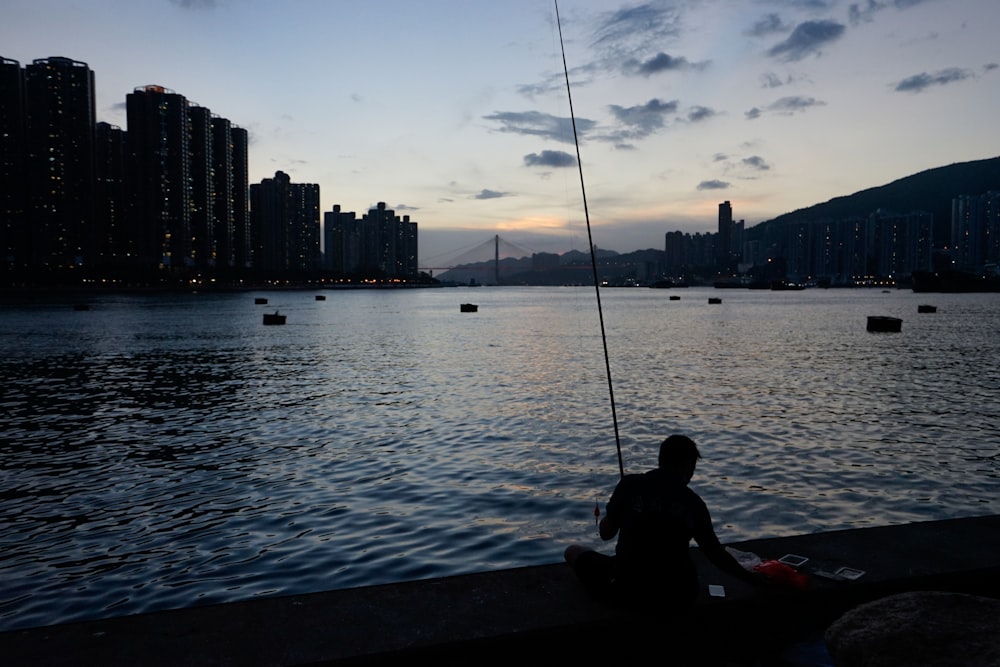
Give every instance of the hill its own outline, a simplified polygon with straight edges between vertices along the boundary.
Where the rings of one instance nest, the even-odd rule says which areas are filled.
[[[767,225],[825,220],[867,215],[879,209],[886,209],[901,213],[916,211],[927,211],[933,215],[935,245],[939,246],[949,242],[951,215],[951,199],[961,195],[977,195],[1000,188],[1000,156],[981,160],[959,163],[927,170],[880,186],[867,189],[782,215],[749,228],[761,232]]]

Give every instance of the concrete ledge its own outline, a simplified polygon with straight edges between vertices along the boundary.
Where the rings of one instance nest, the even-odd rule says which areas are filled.
[[[5,665],[211,665],[400,664],[420,658],[447,665],[492,659],[517,660],[547,658],[592,660],[646,654],[652,646],[661,651],[674,638],[701,648],[698,664],[730,664],[769,653],[803,632],[821,630],[843,612],[863,602],[906,590],[943,590],[1000,596],[1000,515],[746,541],[730,545],[768,559],[794,553],[811,558],[802,570],[808,573],[848,566],[867,572],[857,581],[832,581],[812,574],[809,591],[760,592],[713,569],[695,548],[693,553],[705,587],[699,603],[683,618],[652,618],[603,606],[587,598],[566,565],[557,564],[304,595],[271,598],[0,633],[0,654]],[[606,645],[609,634],[626,633],[627,648]],[[707,584],[724,585],[726,598],[708,596]]]

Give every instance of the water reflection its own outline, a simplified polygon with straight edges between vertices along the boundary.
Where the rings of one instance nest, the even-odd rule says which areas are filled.
[[[4,483],[0,493],[0,629],[68,620],[556,561],[564,543],[594,538],[592,508],[617,482],[618,466],[602,349],[592,289],[480,288],[476,315],[458,313],[462,291],[332,293],[321,303],[310,293],[270,292],[269,306],[289,315],[286,327],[262,327],[250,294],[104,297],[82,314],[57,304],[6,308],[0,339],[5,386],[0,421]],[[606,290],[604,304],[624,459],[628,471],[654,465],[657,441],[672,431],[692,433],[707,454],[694,483],[713,509],[724,540],[996,512],[1000,411],[998,313],[990,295],[942,295],[936,315],[916,317],[916,295],[857,292],[727,293],[722,304],[706,308],[705,293],[692,289],[671,302],[661,290]],[[868,335],[864,317],[877,312],[906,318],[899,335]]]

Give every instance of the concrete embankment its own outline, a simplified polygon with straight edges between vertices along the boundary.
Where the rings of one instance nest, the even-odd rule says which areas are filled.
[[[0,657],[5,665],[210,665],[401,664],[424,660],[440,664],[490,663],[546,659],[595,661],[658,654],[678,658],[673,664],[761,665],[761,659],[805,634],[820,631],[844,612],[862,603],[903,591],[936,590],[1000,597],[1000,515],[857,529],[733,543],[729,546],[772,560],[793,553],[810,559],[799,570],[809,576],[808,590],[756,590],[717,571],[693,548],[704,590],[695,607],[681,618],[651,617],[606,607],[586,598],[566,565],[555,564],[379,586],[264,599],[0,633]],[[828,576],[843,566],[864,573],[854,579]],[[709,585],[723,588],[724,597],[710,594]]]

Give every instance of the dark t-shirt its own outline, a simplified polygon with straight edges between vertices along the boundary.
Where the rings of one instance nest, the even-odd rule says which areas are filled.
[[[620,481],[607,505],[607,516],[619,526],[615,563],[615,577],[619,585],[635,591],[656,589],[675,596],[690,597],[697,594],[697,573],[690,556],[690,542],[692,538],[702,547],[719,542],[713,529],[709,512],[703,500],[679,478],[668,475],[658,468],[647,473],[627,475]]]

